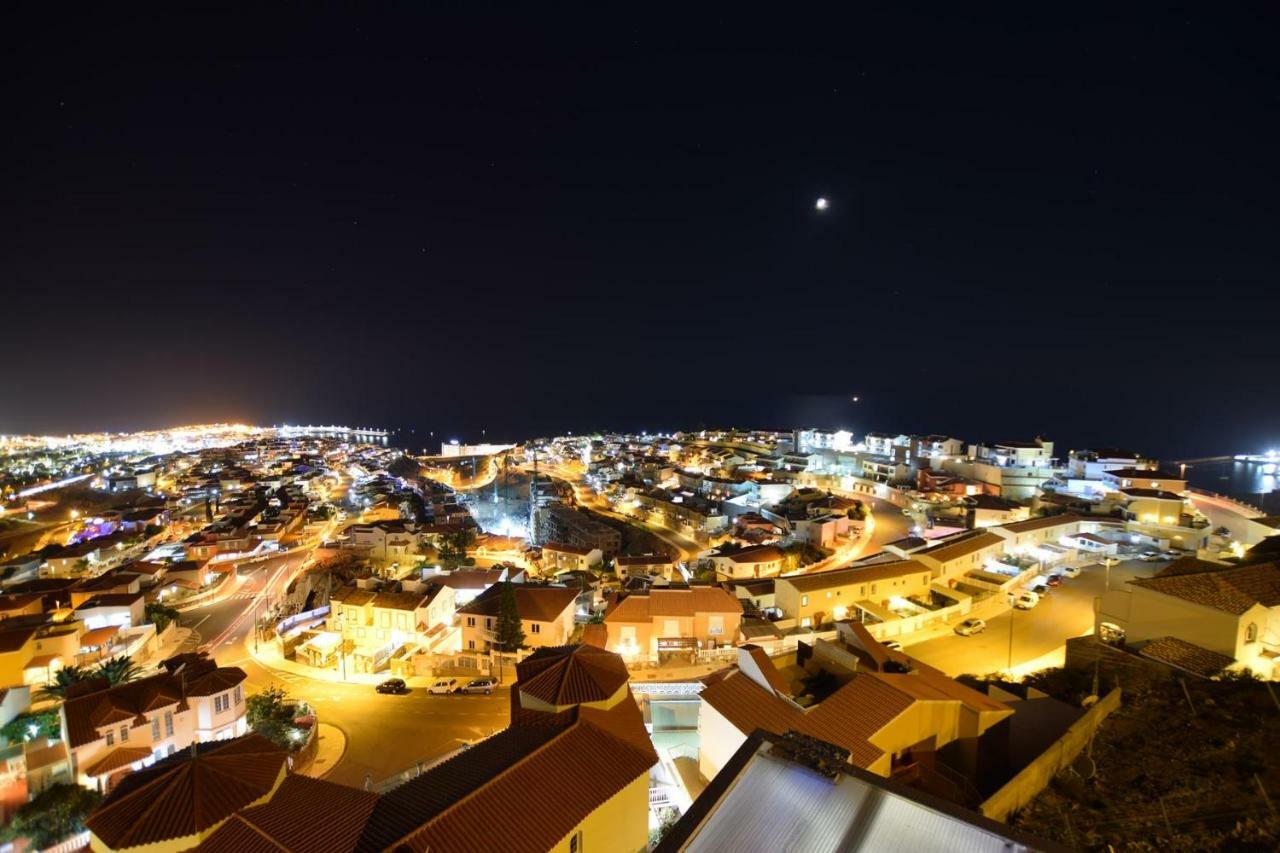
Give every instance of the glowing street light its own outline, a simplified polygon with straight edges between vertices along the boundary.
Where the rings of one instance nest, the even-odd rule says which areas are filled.
[[[819,197],[815,203],[815,209],[820,212],[828,209],[829,203],[825,197]]]

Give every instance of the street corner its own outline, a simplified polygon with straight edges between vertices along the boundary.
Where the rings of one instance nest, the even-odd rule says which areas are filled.
[[[317,727],[313,743],[304,748],[304,753],[310,750],[310,756],[300,755],[298,765],[294,767],[294,772],[313,778],[323,778],[331,772],[343,758],[347,748],[347,737],[341,729],[331,724],[320,722]]]

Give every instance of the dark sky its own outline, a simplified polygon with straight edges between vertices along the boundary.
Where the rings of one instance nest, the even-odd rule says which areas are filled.
[[[728,6],[720,18],[631,6],[552,18],[543,3],[522,12],[426,13],[413,4],[358,15],[306,10],[136,14],[115,3],[8,22],[0,187],[1,432],[129,429],[215,419],[376,424],[478,439],[601,427],[662,429],[722,423],[950,432],[971,440],[1047,435],[1064,445],[1117,444],[1164,455],[1251,450],[1280,440],[1277,338],[1280,276],[1280,71],[1276,12],[1265,5],[1159,12],[1037,5],[984,18],[965,7],[919,15],[861,4],[826,12],[777,5],[760,17]]]

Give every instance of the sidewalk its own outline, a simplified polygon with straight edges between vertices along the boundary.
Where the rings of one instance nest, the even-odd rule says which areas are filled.
[[[256,663],[271,671],[316,680],[354,684],[376,685],[394,676],[390,672],[370,673],[358,673],[351,671],[351,665],[349,660],[345,679],[341,667],[330,669],[318,668],[285,659],[279,650],[275,640],[261,643],[258,650],[254,650],[252,639],[245,641],[248,654]],[[403,679],[408,687],[426,687],[436,680],[436,676],[404,676]]]
[[[294,771],[302,775],[317,779],[322,778],[333,770],[345,754],[347,740],[344,732],[336,726],[322,722],[318,724],[315,737],[317,741],[315,753],[309,762]]]

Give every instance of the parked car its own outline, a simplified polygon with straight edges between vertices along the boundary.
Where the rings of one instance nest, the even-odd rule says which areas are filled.
[[[1033,591],[1025,589],[1012,595],[1012,604],[1016,609],[1029,610],[1035,607],[1039,601],[1039,595]]]
[[[496,684],[496,680],[491,678],[481,678],[472,680],[462,687],[459,692],[469,694],[491,694]]]
[[[1056,572],[1047,576],[1046,581],[1049,586],[1057,586],[1061,585],[1063,579],[1060,573]]]
[[[904,648],[901,642],[890,640],[885,640],[880,642],[887,648],[894,651],[903,651]]]
[[[965,620],[957,625],[955,629],[956,633],[962,636],[969,636],[980,633],[985,630],[986,624],[984,620],[977,618],[971,618]]]
[[[1066,566],[1061,569],[1062,577],[1069,579],[1074,579],[1079,577],[1081,573],[1081,568],[1076,566]]]
[[[1179,553],[1172,551],[1163,551],[1160,555],[1161,559],[1168,560],[1174,560],[1180,558],[1181,555]]]
[[[402,694],[410,692],[404,680],[399,678],[390,678],[377,685],[376,692],[383,694]]]
[[[451,694],[457,692],[459,688],[459,683],[457,679],[439,679],[434,682],[427,688],[429,693],[434,694]]]
[[[1158,552],[1150,550],[1140,552],[1139,559],[1143,561],[1156,561],[1162,558]]]
[[[1046,578],[1041,576],[1032,579],[1028,584],[1028,589],[1038,594],[1043,595],[1047,593],[1050,587]]]

